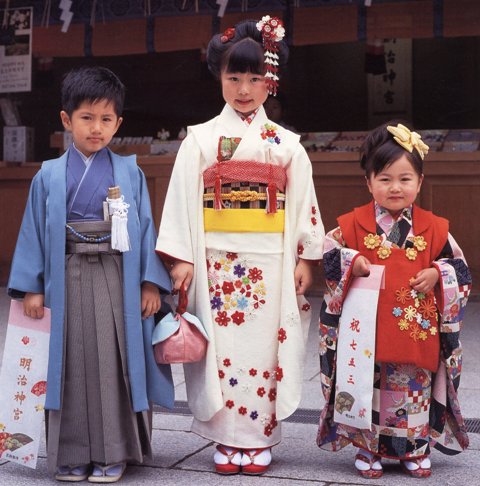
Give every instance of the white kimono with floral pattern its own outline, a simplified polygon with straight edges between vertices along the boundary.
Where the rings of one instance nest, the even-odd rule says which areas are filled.
[[[190,312],[198,316],[207,330],[210,340],[206,358],[200,362],[185,366],[188,402],[195,419],[193,430],[203,436],[226,445],[246,448],[267,447],[280,441],[278,422],[292,414],[300,402],[306,339],[311,317],[310,306],[304,297],[295,295],[294,270],[299,257],[310,260],[321,260],[324,234],[313,185],[311,163],[296,134],[276,126],[276,141],[261,137],[266,123],[270,123],[262,106],[249,126],[230,106],[226,105],[220,115],[203,124],[190,127],[177,156],[166,199],[156,248],[159,253],[194,264],[194,278],[188,291]],[[216,163],[219,139],[223,136],[242,139],[229,163],[252,161],[284,166],[287,174],[284,233],[220,232],[205,232],[203,214],[204,170]]]

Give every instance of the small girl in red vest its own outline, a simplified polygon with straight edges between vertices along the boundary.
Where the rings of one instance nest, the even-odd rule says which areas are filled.
[[[468,446],[468,439],[457,396],[462,362],[462,350],[458,335],[471,286],[471,276],[462,252],[448,230],[448,221],[418,207],[414,203],[424,179],[422,165],[429,148],[417,133],[402,125],[387,124],[374,129],[367,137],[361,150],[361,166],[365,171],[368,188],[373,198],[370,203],[338,218],[339,226],[326,236],[324,251],[324,262],[327,290],[321,311],[320,348],[323,392],[327,402],[321,414],[317,443],[321,448],[336,451],[351,443],[359,448],[355,458],[355,467],[364,478],[378,478],[383,474],[382,458],[398,459],[407,475],[423,478],[431,475],[430,451],[432,446],[449,456],[460,452]],[[334,422],[334,409],[336,398],[336,369],[343,365],[336,362],[337,350],[348,343],[337,342],[338,324],[349,285],[354,277],[368,276],[370,264],[385,265],[385,283],[380,291],[377,314],[371,429],[361,429]]]

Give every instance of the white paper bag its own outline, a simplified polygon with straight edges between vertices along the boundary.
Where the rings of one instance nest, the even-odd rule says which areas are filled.
[[[36,467],[37,459],[41,436],[45,401],[50,329],[50,310],[46,308],[43,319],[34,319],[24,316],[22,302],[12,300],[10,310],[0,378],[0,458],[32,468]]]
[[[353,280],[343,304],[342,313],[340,318],[337,348],[336,379],[336,394],[334,416],[335,422],[362,429],[371,429],[375,349],[375,342],[377,311],[379,292],[384,285],[384,266],[376,265],[371,265],[369,277],[358,277]]]

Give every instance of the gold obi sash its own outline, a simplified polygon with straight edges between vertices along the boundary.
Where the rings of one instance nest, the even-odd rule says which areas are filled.
[[[266,213],[264,209],[223,209],[219,211],[212,208],[204,208],[204,228],[205,232],[249,232],[272,233],[284,233],[284,210],[278,210],[274,213]]]

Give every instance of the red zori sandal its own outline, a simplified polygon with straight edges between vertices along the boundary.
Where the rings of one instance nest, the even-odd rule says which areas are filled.
[[[355,457],[355,467],[361,476],[369,479],[373,479],[380,478],[383,474],[383,468],[381,462],[381,457],[373,454],[370,451],[359,449]]]
[[[236,474],[240,472],[240,465],[242,458],[242,454],[240,450],[235,448],[225,446],[218,444],[214,456],[215,469],[217,473],[225,475],[229,475]]]
[[[402,467],[405,472],[409,475],[416,478],[427,478],[431,476],[431,462],[428,456],[421,458],[413,458],[408,460],[401,461]]]
[[[270,448],[261,448],[259,449],[244,450],[242,459],[241,463],[242,469],[242,473],[249,475],[261,475],[265,473],[268,469],[272,459],[271,450]]]

